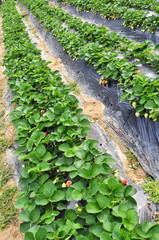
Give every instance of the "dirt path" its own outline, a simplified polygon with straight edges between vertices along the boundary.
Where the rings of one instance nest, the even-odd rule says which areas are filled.
[[[124,165],[125,171],[129,179],[133,182],[137,184],[141,184],[145,181],[144,180],[147,175],[138,163],[135,158],[131,153],[123,144],[120,140],[119,138],[113,130],[104,123],[104,111],[105,107],[104,104],[92,97],[91,97],[84,92],[82,90],[78,83],[76,87],[80,88],[80,90],[77,96],[82,105],[82,106],[84,113],[89,115],[91,119],[95,121],[100,124],[100,125],[106,133],[115,143],[117,146],[119,156],[120,155]],[[49,52],[51,52],[46,43],[40,36],[37,29],[34,27],[32,23],[28,18],[22,8],[21,8],[19,4],[17,8],[21,15],[26,15],[23,19],[24,22],[27,28],[27,30],[32,41],[37,43],[37,47],[42,51],[42,58],[46,60],[51,62],[48,66],[53,70],[59,70],[60,75],[61,73],[62,78],[67,84],[74,83],[75,81],[69,74],[65,68],[60,58],[56,58]],[[133,164],[135,164],[135,169],[128,167]]]
[[[2,18],[0,16],[0,240],[23,240],[23,236],[20,232],[20,223],[18,220],[18,215],[16,209],[12,207],[15,201],[15,197],[18,191],[15,182],[12,177],[12,175],[8,166],[5,153],[5,150],[9,147],[13,145],[15,132],[13,126],[9,120],[9,113],[6,107],[6,103],[4,103],[3,97],[7,90],[7,77],[1,73],[6,69],[2,66],[3,58],[5,52],[3,40],[2,22]],[[4,223],[5,228],[2,231],[1,227]],[[13,198],[9,201],[9,195],[11,198],[13,192]],[[5,195],[8,191],[7,199],[5,199]],[[4,199],[5,203],[2,203]],[[7,222],[8,218],[10,220]],[[11,215],[11,220],[10,218]]]

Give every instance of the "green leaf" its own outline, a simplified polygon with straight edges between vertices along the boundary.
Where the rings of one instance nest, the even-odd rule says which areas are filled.
[[[157,223],[155,223],[156,225],[152,227],[151,228],[148,232],[150,232],[152,234],[150,238],[150,240],[158,240],[159,238],[159,224]]]
[[[113,207],[113,209],[112,214],[117,217],[126,218],[127,217],[127,213],[128,209],[129,208],[127,204],[121,204],[118,206]]]
[[[146,109],[152,109],[154,107],[155,103],[153,100],[149,100],[149,102],[148,100],[144,106]]]
[[[25,235],[25,239],[23,240],[35,240],[33,233],[30,232],[26,232]]]
[[[48,180],[43,186],[43,193],[46,197],[47,195],[47,198],[50,198],[53,194],[55,190],[55,187],[52,181],[50,180]]]
[[[53,156],[50,152],[46,152],[42,158],[42,160],[46,162],[47,161],[48,161],[52,160]]]
[[[95,224],[96,223],[96,219],[95,216],[91,215],[88,215],[86,218],[86,224],[91,225]]]
[[[150,238],[151,237],[153,232],[151,232],[151,228],[152,230],[155,223],[147,222],[143,222],[141,225],[137,226],[136,232],[137,232],[140,237],[145,238]]]
[[[117,179],[112,177],[113,178],[109,178],[107,182],[108,185],[110,189],[112,189],[118,184],[119,184],[118,180]]]
[[[108,185],[106,184],[101,184],[99,190],[99,192],[106,195],[110,195],[111,193],[111,191]]]
[[[83,235],[78,235],[76,238],[76,240],[90,240],[88,238]]]
[[[23,160],[28,159],[29,155],[24,153],[20,154],[18,157],[18,161],[25,161]]]
[[[37,164],[37,167],[40,169],[38,170],[44,172],[50,170],[50,166],[47,162],[44,162]]]
[[[40,143],[41,140],[45,137],[45,133],[43,132],[34,131],[32,134],[30,139],[33,140],[36,145],[39,143]],[[35,119],[37,119],[36,117]]]
[[[103,209],[109,206],[110,202],[110,200],[105,196],[101,194],[97,194],[96,199],[99,206]]]
[[[26,146],[27,146],[27,150],[30,152],[32,150],[34,142],[32,139],[29,139]]]
[[[18,209],[24,208],[24,204],[28,202],[28,198],[25,196],[23,196],[21,197],[17,200],[15,204],[15,208]]]
[[[79,124],[80,124],[81,127],[89,127],[90,125],[90,121],[86,119],[82,119],[84,120],[81,120]]]
[[[74,222],[77,217],[77,216],[76,212],[72,209],[70,209],[66,211],[65,217],[72,222]]]
[[[155,50],[159,49],[159,44],[156,44],[154,48],[154,50]]]
[[[127,197],[126,198],[126,202],[124,203],[129,205],[129,209],[130,208],[136,207],[137,204],[135,199],[133,197],[129,196]]]
[[[74,188],[80,190],[84,190],[84,184],[80,181],[76,182],[71,186]]]
[[[71,171],[73,172],[69,172],[71,173],[69,174],[71,179],[75,178],[77,175],[77,171]]]
[[[46,152],[46,149],[44,145],[43,144],[39,144],[35,149],[35,153],[36,157],[40,159],[41,157],[42,159],[42,155],[43,157]]]
[[[30,218],[31,222],[35,222],[39,219],[40,215],[40,210],[37,208],[35,208],[30,214]]]
[[[24,233],[28,231],[30,227],[30,223],[21,223],[20,226],[20,230],[23,234]]]
[[[22,221],[26,221],[26,222],[30,221],[30,212],[27,210],[22,211],[19,215],[19,219]]]
[[[98,191],[100,186],[99,185],[98,183],[91,183],[90,188],[91,195],[95,195],[97,191]]]
[[[112,233],[112,237],[114,240],[118,240],[120,235],[121,225],[123,225],[119,222],[113,222],[113,228],[112,226],[113,232]]]
[[[89,213],[93,213],[93,214],[101,212],[102,210],[96,202],[89,202],[86,206],[86,211]]]
[[[28,167],[24,167],[26,168],[23,168],[21,172],[21,176],[24,178],[29,178]]]
[[[99,221],[103,223],[109,221],[110,219],[110,210],[107,208],[105,209],[99,214],[98,215],[97,217]]]
[[[92,232],[95,236],[99,237],[103,231],[103,228],[101,223],[96,223],[96,224],[90,227],[90,232]]]
[[[78,149],[74,151],[75,154],[79,159],[84,160],[86,158],[87,152],[87,151],[80,149],[78,151]]]
[[[73,200],[72,197],[72,193],[74,189],[72,188],[68,188],[66,192],[66,200],[69,201]]]
[[[106,232],[102,232],[102,234],[100,236],[100,240],[112,240],[111,236],[107,233]]]
[[[73,157],[75,155],[72,149],[67,149],[69,150],[65,151],[65,156],[68,157]]]
[[[91,175],[90,171],[86,170],[88,169],[83,168],[78,171],[78,175],[86,179],[91,179]]]
[[[63,200],[65,197],[65,193],[61,190],[56,190],[50,200],[52,202],[57,202]]]
[[[112,155],[106,154],[99,156],[95,158],[95,163],[98,164],[106,163],[109,164],[116,164],[115,160],[110,156]]]
[[[92,177],[95,177],[104,172],[104,171],[103,167],[98,164],[93,164],[92,167]]]
[[[134,186],[128,185],[125,189],[124,195],[125,197],[132,196],[138,191],[133,187]]]
[[[64,143],[59,146],[59,150],[64,152],[72,147],[68,144],[66,143]]]
[[[40,227],[38,231],[36,232],[35,237],[36,240],[46,240],[47,232],[45,228],[44,227]]]
[[[108,221],[105,221],[103,224],[104,231],[105,230],[108,232],[112,232],[112,223]]]
[[[58,203],[56,208],[61,211],[62,210],[67,209],[67,208],[66,204],[62,203],[58,202],[60,203]]]
[[[72,199],[76,201],[78,201],[82,199],[83,197],[83,193],[82,193],[77,189],[73,191],[72,194]]]
[[[113,189],[113,195],[117,197],[118,197],[122,196],[125,190],[124,186],[121,184],[117,184]]]
[[[40,194],[39,194],[36,199],[35,202],[37,205],[41,205],[44,206],[48,204],[49,202],[48,198],[44,195]]]
[[[123,223],[124,227],[130,231],[132,231],[137,223],[138,223],[138,215],[135,209],[129,209],[127,212],[127,218],[125,218],[123,219]]]
[[[42,174],[38,179],[38,183],[42,186],[44,183],[49,177],[49,175],[47,174]]]

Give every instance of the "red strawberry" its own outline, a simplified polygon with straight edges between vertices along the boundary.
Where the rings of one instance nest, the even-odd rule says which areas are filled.
[[[71,181],[67,181],[66,184],[67,187],[69,187],[73,184],[72,183]]]
[[[105,81],[102,81],[102,85],[105,86],[106,82],[105,84]]]
[[[124,185],[128,184],[127,183],[127,179],[122,179],[123,186]]]
[[[49,135],[47,134],[49,133],[45,132],[45,136]]]
[[[15,110],[17,108],[17,104],[15,103],[13,103]]]
[[[44,114],[46,112],[43,110],[41,110],[41,113]]]

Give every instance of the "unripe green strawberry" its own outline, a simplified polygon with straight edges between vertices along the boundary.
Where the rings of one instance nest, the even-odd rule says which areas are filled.
[[[141,115],[139,114],[141,113],[137,112],[135,113],[136,117],[139,117]]]
[[[135,109],[137,105],[137,103],[135,102],[133,102],[132,105]]]
[[[144,116],[146,118],[148,118],[149,114],[148,116],[148,113],[145,113]]]
[[[63,183],[62,186],[62,188],[65,188],[67,186],[66,183]]]

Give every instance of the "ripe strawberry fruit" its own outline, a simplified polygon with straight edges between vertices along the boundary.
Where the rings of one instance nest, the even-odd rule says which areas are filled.
[[[45,132],[45,136],[49,135],[47,134],[49,133]]]
[[[15,103],[13,103],[14,108],[16,109],[17,108],[17,104]]]
[[[44,114],[46,112],[43,110],[41,110],[41,113]]]
[[[105,81],[102,81],[102,85],[105,86],[106,85]]]
[[[127,183],[127,179],[122,179],[123,186],[124,185],[128,184]]]
[[[67,187],[69,187],[73,184],[72,183],[71,181],[67,181],[66,184]]]

